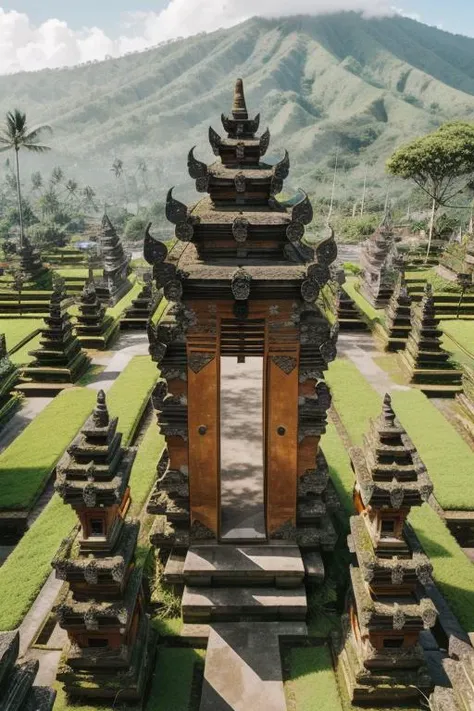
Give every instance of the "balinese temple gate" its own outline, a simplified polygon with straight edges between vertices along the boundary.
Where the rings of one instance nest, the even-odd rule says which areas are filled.
[[[192,148],[188,157],[188,170],[203,198],[190,208],[168,193],[166,216],[175,226],[176,244],[169,249],[146,232],[144,252],[158,286],[171,304],[158,327],[149,325],[150,352],[161,369],[162,380],[155,391],[155,404],[168,446],[158,466],[158,481],[148,509],[157,515],[151,537],[156,547],[173,549],[184,560],[183,581],[188,584],[214,584],[219,574],[219,555],[231,555],[231,545],[292,546],[296,562],[286,586],[301,584],[304,576],[299,547],[306,557],[306,573],[322,580],[323,570],[320,551],[333,549],[337,537],[327,511],[337,506],[336,494],[328,483],[327,466],[318,445],[327,423],[330,395],[323,373],[336,355],[337,328],[332,329],[315,303],[320,290],[330,278],[330,267],[338,254],[333,232],[313,250],[302,239],[314,213],[307,195],[302,191],[287,203],[276,200],[290,169],[288,152],[275,165],[262,162],[271,138],[267,129],[259,138],[259,116],[249,119],[241,80],[237,80],[231,117],[221,116],[226,138],[209,129],[209,140],[217,161],[209,166],[197,159]],[[213,547],[213,563],[201,579],[193,565],[193,550],[202,555],[204,545]],[[271,579],[284,586],[275,569]],[[194,618],[190,606],[188,619]]]

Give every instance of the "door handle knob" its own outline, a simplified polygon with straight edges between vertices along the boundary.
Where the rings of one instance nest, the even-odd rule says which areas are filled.
[[[284,436],[286,433],[286,428],[283,426],[279,426],[277,429],[277,434],[281,436]]]
[[[201,435],[205,435],[207,431],[207,426],[203,425],[202,425],[198,427],[198,433]]]

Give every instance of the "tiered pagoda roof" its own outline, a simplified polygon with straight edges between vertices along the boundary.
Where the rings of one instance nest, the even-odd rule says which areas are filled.
[[[143,277],[143,285],[137,297],[133,299],[131,305],[126,308],[120,322],[120,329],[133,329],[146,330],[148,322],[155,312],[162,298],[161,294],[156,289],[153,282],[151,273],[147,272]]]
[[[13,409],[16,405],[18,401],[18,397],[12,391],[18,379],[18,369],[9,358],[6,343],[6,339],[4,334],[0,334],[0,426],[4,423],[6,417],[10,415]]]
[[[335,314],[341,331],[364,331],[368,330],[368,325],[362,318],[360,313],[354,301],[344,289],[342,285],[339,285],[338,288],[335,301]]]
[[[80,697],[112,698],[122,686],[124,698],[134,700],[141,699],[148,664],[149,624],[143,608],[142,567],[134,561],[140,522],[125,518],[130,505],[129,478],[136,451],[122,446],[122,434],[117,431],[118,419],[109,417],[104,391],[99,391],[95,409],[58,464],[55,488],[66,503],[73,507],[79,517],[79,524],[62,544],[52,563],[58,578],[68,582],[67,588],[55,609],[60,626],[67,630],[69,639],[60,664],[58,676],[69,693]],[[121,674],[126,674],[126,681],[120,680]]]
[[[129,266],[131,255],[127,255],[124,250],[121,240],[107,214],[104,214],[98,236],[103,262],[103,278],[96,286],[98,296],[104,303],[115,304],[121,298],[131,289],[132,285],[128,278]]]
[[[433,489],[425,468],[412,442],[397,418],[391,404],[390,396],[386,394],[381,415],[371,425],[362,447],[349,450],[356,479],[354,498],[359,515],[350,519],[349,549],[355,555],[351,569],[352,601],[349,618],[344,621],[345,642],[341,650],[340,660],[351,698],[355,702],[404,702],[431,690],[431,680],[426,669],[418,639],[421,631],[436,624],[437,610],[423,588],[431,580],[432,568],[406,519],[412,506],[419,506],[430,497]]]
[[[98,297],[93,281],[85,283],[78,306],[79,313],[77,317],[76,333],[82,345],[92,348],[104,348],[107,343],[110,339],[110,330],[114,320],[106,314],[106,307],[102,305]]]
[[[404,349],[412,326],[411,322],[412,300],[408,292],[404,275],[402,272],[399,276],[398,281],[386,311],[385,323],[386,333],[386,350],[395,351]]]
[[[410,375],[412,383],[427,393],[453,395],[462,389],[461,383],[462,371],[456,370],[450,360],[450,354],[443,349],[441,342],[443,332],[439,327],[431,284],[427,283],[420,309],[414,312],[412,319],[412,327],[408,339],[405,351],[401,354],[402,363]]]
[[[0,708],[6,711],[52,711],[56,693],[48,687],[33,686],[39,667],[39,662],[35,660],[28,661],[21,664],[16,664],[19,653],[19,632],[14,630],[9,632],[0,632]]]
[[[23,247],[18,252],[18,268],[21,273],[25,275],[26,281],[33,282],[46,288],[50,287],[51,283],[51,273],[47,266],[42,263],[40,253],[31,243],[28,237],[24,235],[23,240]]]
[[[363,281],[361,289],[368,301],[376,308],[382,308],[387,305],[393,292],[396,275],[396,259],[397,251],[389,212],[387,211],[381,224],[370,238],[363,243],[360,262],[363,270]]]
[[[47,390],[55,394],[68,385],[73,383],[82,375],[89,365],[89,359],[82,349],[79,341],[73,332],[73,324],[67,310],[68,303],[62,285],[57,284],[52,294],[49,306],[49,315],[44,319],[46,327],[42,329],[42,335],[39,348],[28,353],[35,358],[32,363],[22,371],[23,378],[19,389],[30,394],[46,394]]]

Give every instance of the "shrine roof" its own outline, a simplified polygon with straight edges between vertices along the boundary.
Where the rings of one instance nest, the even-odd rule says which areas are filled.
[[[239,217],[245,217],[251,225],[261,224],[262,225],[277,225],[288,224],[292,218],[292,208],[288,209],[281,205],[272,209],[267,205],[259,206],[251,205],[233,206],[216,206],[208,195],[190,208],[190,214],[204,222],[229,224]]]
[[[275,166],[264,163],[260,163],[256,166],[252,167],[244,167],[240,166],[236,167],[232,166],[226,166],[219,161],[217,161],[208,166],[208,173],[214,177],[217,178],[233,181],[236,176],[242,174],[244,175],[246,179],[257,180],[263,180],[267,181],[273,177]]]

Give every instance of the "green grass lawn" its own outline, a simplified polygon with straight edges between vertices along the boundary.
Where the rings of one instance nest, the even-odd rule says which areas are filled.
[[[129,444],[132,440],[143,413],[155,384],[159,376],[156,365],[149,356],[135,356],[118,377],[107,395],[107,402],[112,415],[119,418],[119,429],[123,434],[124,443]]]
[[[288,711],[343,711],[335,675],[332,665],[331,654],[326,646],[305,648],[295,648],[288,651],[289,659],[289,678],[285,685],[285,689]]]
[[[2,319],[0,322],[0,333],[5,334],[6,340],[7,350],[12,351],[19,343],[43,326],[43,319]]]
[[[0,455],[0,509],[28,509],[39,495],[57,462],[92,410],[95,398],[92,390],[72,389],[63,392],[52,401]]]
[[[442,507],[447,510],[453,509],[474,510],[474,455],[470,447],[431,402],[419,390],[394,391],[392,397],[393,406],[402,424],[409,434],[427,468],[435,488],[433,493]]]
[[[68,535],[76,522],[76,517],[72,509],[64,504],[56,493],[44,510],[24,536],[0,569],[0,630],[16,629],[23,619],[51,571],[51,561],[62,539]]]
[[[474,321],[464,321],[460,319],[458,320],[447,320],[441,322],[441,327],[444,332],[459,348],[463,350],[468,358],[474,359]]]
[[[137,298],[141,290],[142,285],[137,282],[135,282],[131,289],[119,300],[116,305],[107,309],[107,315],[115,319],[119,318],[120,316],[127,307],[131,305],[133,299]],[[130,277],[130,282],[134,279]]]
[[[340,416],[344,416],[344,423],[353,442],[359,446],[362,442],[362,438],[366,431],[369,418],[377,416],[381,409],[381,398],[378,394],[369,384],[354,364],[350,360],[338,359],[330,365],[326,378],[331,388],[333,403]]]
[[[331,479],[337,491],[340,500],[346,513],[351,515],[355,512],[353,506],[352,491],[354,483],[354,475],[351,466],[350,459],[343,442],[339,436],[333,423],[329,422],[326,432],[321,441],[321,448],[327,460]]]
[[[29,341],[13,354],[12,354],[11,358],[12,362],[19,366],[24,365],[31,363],[35,359],[29,355],[29,352],[39,348],[40,346],[41,334],[38,334]]]
[[[367,318],[369,322],[378,323],[383,324],[385,319],[385,313],[383,309],[375,309],[365,298],[360,292],[358,288],[359,283],[359,279],[348,277],[343,287],[346,293],[350,296],[357,306]]]

